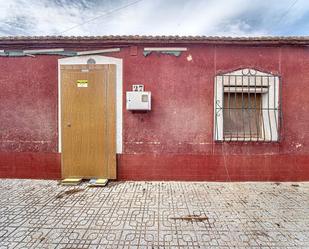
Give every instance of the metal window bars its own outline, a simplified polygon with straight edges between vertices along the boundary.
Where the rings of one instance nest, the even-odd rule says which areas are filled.
[[[281,81],[279,76],[270,74],[252,69],[241,69],[230,73],[217,75],[215,78],[215,102],[214,111],[215,115],[214,120],[214,139],[218,141],[280,141],[281,113],[281,100],[280,96],[281,88]]]

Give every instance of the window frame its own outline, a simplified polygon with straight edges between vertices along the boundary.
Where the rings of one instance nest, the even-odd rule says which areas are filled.
[[[280,93],[281,92],[280,85],[280,77],[277,75],[264,72],[250,68],[245,68],[222,74],[215,75],[214,90],[214,141],[253,141],[276,142],[280,140],[281,113],[280,106],[281,108]],[[224,97],[224,93],[228,91],[233,93],[238,89],[245,93],[261,91],[263,136],[255,138],[253,137],[241,137],[224,139],[224,122],[223,117]]]

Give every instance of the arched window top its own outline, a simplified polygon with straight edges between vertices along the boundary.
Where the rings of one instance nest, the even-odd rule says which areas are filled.
[[[220,73],[216,75],[219,76],[227,76],[231,75],[238,76],[245,76],[249,77],[260,76],[267,76],[271,77],[278,76],[277,74],[270,72],[263,71],[252,68],[241,68],[236,70]]]

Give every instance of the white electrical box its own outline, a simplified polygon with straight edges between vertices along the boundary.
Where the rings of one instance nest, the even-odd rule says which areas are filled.
[[[147,111],[151,110],[151,92],[143,91],[129,91],[127,92],[126,93],[126,106],[127,110],[143,110]]]

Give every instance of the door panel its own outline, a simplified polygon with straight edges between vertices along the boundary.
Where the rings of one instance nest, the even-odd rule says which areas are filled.
[[[62,153],[62,174],[63,178],[71,177],[92,178],[107,178],[112,179],[116,178],[116,153],[115,149],[116,145],[115,130],[115,65],[67,65],[61,67],[61,109]]]

